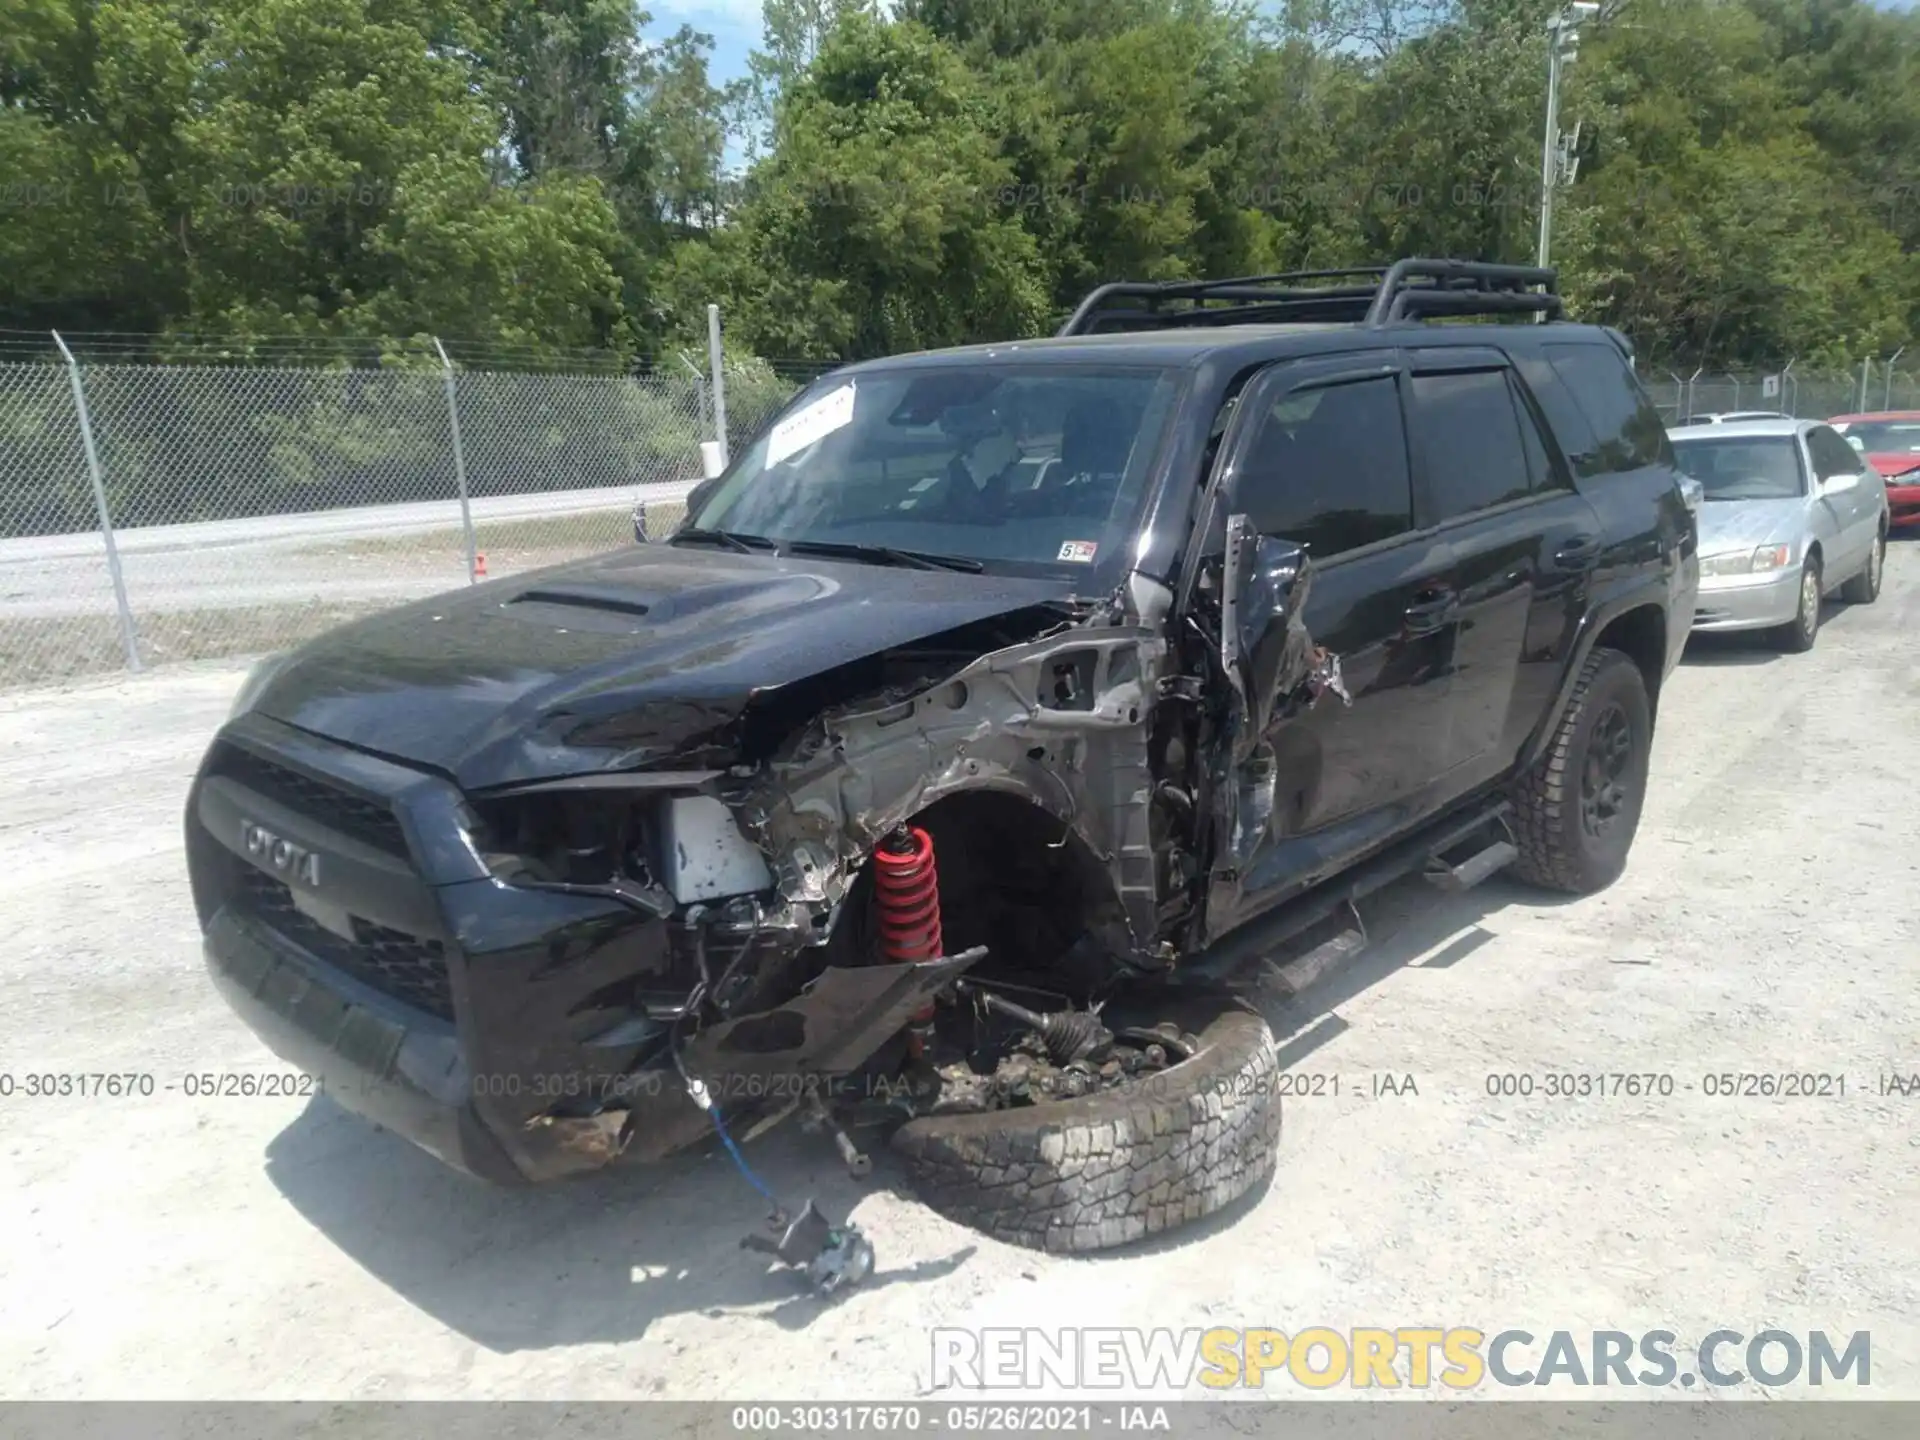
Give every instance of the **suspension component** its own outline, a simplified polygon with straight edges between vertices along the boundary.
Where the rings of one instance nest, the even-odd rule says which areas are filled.
[[[943,953],[937,870],[932,839],[924,829],[902,825],[885,837],[874,852],[875,895],[882,951],[886,959],[898,964],[938,959]],[[924,1054],[936,1013],[930,1002],[914,1015],[908,1030],[908,1053],[916,1059]]]
[[[916,962],[938,958],[943,954],[937,873],[932,838],[923,829],[902,827],[888,835],[875,850],[875,886],[882,950],[888,960],[897,963]]]
[[[1095,1013],[1071,1011],[1043,1014],[1032,1011],[965,980],[955,981],[955,991],[964,995],[972,995],[987,1009],[1009,1017],[1031,1028],[1039,1036],[1053,1063],[1060,1066],[1106,1054],[1114,1038]]]

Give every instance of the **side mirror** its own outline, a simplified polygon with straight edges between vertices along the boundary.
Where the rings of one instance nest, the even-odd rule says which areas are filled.
[[[1294,542],[1258,534],[1245,514],[1235,514],[1227,521],[1227,547],[1222,584],[1221,659],[1226,676],[1239,694],[1247,720],[1243,739],[1249,743],[1265,731],[1280,697],[1304,681],[1313,668],[1313,643],[1300,618],[1310,589],[1310,569],[1306,551]]]
[[[1697,514],[1704,499],[1704,484],[1699,480],[1691,476],[1682,475],[1679,481],[1679,488],[1684,502],[1688,509]]]
[[[1824,478],[1821,483],[1821,495],[1827,495],[1844,492],[1857,487],[1860,483],[1860,476],[1854,472],[1842,472]]]

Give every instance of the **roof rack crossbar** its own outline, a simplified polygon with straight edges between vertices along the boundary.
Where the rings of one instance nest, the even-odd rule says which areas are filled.
[[[1543,268],[1443,259],[1406,258],[1391,265],[1233,277],[1213,281],[1111,282],[1091,290],[1057,333],[1062,337],[1119,330],[1260,323],[1348,322],[1378,327],[1433,316],[1535,314],[1560,319],[1565,310],[1555,290],[1556,272]],[[1144,306],[1119,308],[1108,305],[1111,300],[1144,300]],[[1366,283],[1302,283],[1358,280]]]
[[[1075,333],[1082,334],[1175,327],[1211,328],[1254,323],[1355,323],[1363,319],[1374,293],[1369,289],[1352,294],[1331,291],[1320,295],[1309,294],[1222,307],[1174,310],[1103,308]]]

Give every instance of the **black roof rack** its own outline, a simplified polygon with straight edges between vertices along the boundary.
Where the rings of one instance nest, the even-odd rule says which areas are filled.
[[[1553,269],[1442,259],[1406,258],[1387,266],[1292,272],[1208,281],[1113,282],[1090,291],[1057,334],[1062,337],[1130,330],[1251,324],[1355,323],[1376,327],[1434,316],[1534,315],[1556,320],[1564,314]],[[1129,307],[1113,306],[1118,299],[1145,302]]]

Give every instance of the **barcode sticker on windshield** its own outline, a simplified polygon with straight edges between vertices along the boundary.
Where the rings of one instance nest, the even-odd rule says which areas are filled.
[[[1057,557],[1058,561],[1076,563],[1091,563],[1094,559],[1097,549],[1097,542],[1087,541],[1067,541],[1062,544]]]
[[[765,465],[771,466],[812,445],[850,422],[854,415],[855,385],[848,383],[813,402],[775,426],[768,437]]]

